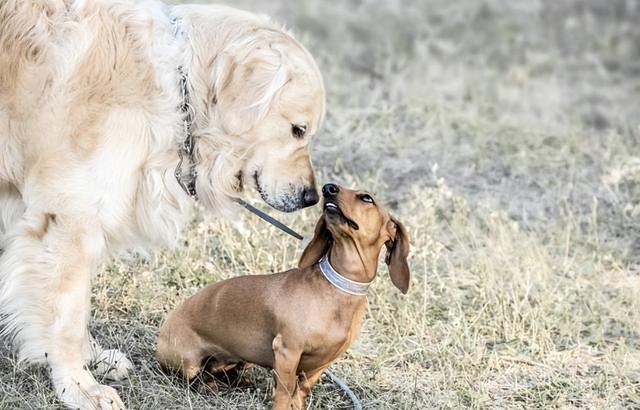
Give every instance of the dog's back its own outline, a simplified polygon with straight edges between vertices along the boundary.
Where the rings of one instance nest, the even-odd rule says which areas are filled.
[[[20,141],[25,133],[18,133],[17,130],[23,129],[34,115],[33,107],[41,104],[40,100],[46,97],[44,90],[47,78],[52,74],[46,65],[52,44],[52,34],[49,28],[51,21],[57,19],[64,8],[63,2],[54,0],[41,2],[38,7],[30,2],[18,0],[6,0],[0,3],[0,62],[0,180],[7,183],[17,184],[23,179],[23,161]]]
[[[130,107],[147,104],[155,91],[153,64],[145,57],[149,52],[138,39],[147,34],[133,23],[134,8],[117,7],[101,2],[89,2],[75,8],[57,0],[33,1],[8,0],[0,4],[0,97],[0,140],[5,148],[0,159],[0,178],[17,185],[21,184],[25,165],[15,162],[22,155],[29,157],[37,154],[36,160],[56,151],[61,161],[67,162],[93,154],[99,145],[111,110],[115,107]]]
[[[236,277],[207,286],[185,301],[168,316],[159,333],[157,353],[158,361],[166,368],[183,371],[186,378],[192,378],[200,369],[203,362],[213,356],[218,363],[232,363],[250,359],[254,362],[268,366],[269,357],[273,356],[271,350],[271,338],[259,329],[274,324],[274,318],[268,303],[277,294],[286,276],[281,274]],[[250,352],[245,348],[249,343],[252,348]],[[245,345],[240,341],[251,341]]]

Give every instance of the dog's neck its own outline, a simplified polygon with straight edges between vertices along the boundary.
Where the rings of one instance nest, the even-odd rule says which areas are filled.
[[[193,108],[191,102],[190,87],[188,73],[183,64],[179,64],[176,68],[179,80],[179,90],[180,100],[179,107],[183,117],[181,127],[183,132],[182,139],[177,148],[178,151],[179,161],[174,171],[174,175],[177,181],[186,194],[197,200],[196,182],[197,174],[196,166],[198,161],[195,147],[196,139],[193,133]],[[181,19],[171,15],[170,20],[173,27],[174,37],[179,41],[185,41],[186,35],[180,26]]]
[[[367,251],[350,239],[334,241],[328,253],[328,258],[334,269],[347,279],[362,283],[369,283],[375,278],[377,270],[377,265],[380,249],[376,252]]]
[[[176,128],[174,140],[174,148],[179,157],[172,170],[177,181],[183,192],[189,198],[196,199],[205,207],[216,212],[227,214],[242,190],[242,182],[239,177],[243,163],[242,158],[251,143],[237,138],[231,138],[222,127],[216,127],[216,115],[207,104],[217,105],[217,100],[211,98],[211,93],[215,88],[215,80],[211,75],[211,70],[215,71],[218,52],[225,48],[225,35],[213,36],[205,48],[194,50],[193,43],[202,43],[203,34],[192,17],[197,16],[187,5],[178,5],[168,8],[167,14],[171,37],[179,49],[175,56],[172,69],[175,74],[176,103],[182,114]],[[216,169],[216,179],[211,179],[211,171]],[[232,149],[220,150],[221,145]],[[194,60],[201,61],[194,67]],[[197,53],[198,58],[193,58],[193,53]]]
[[[334,269],[329,260],[329,255],[325,254],[318,263],[319,269],[328,282],[340,291],[355,296],[366,296],[369,287],[372,282],[359,282],[347,278]]]
[[[193,133],[193,114],[190,99],[188,80],[187,74],[182,66],[178,66],[178,70],[180,78],[180,92],[182,99],[180,106],[180,110],[184,116],[183,123],[184,140],[178,147],[179,161],[174,172],[176,179],[186,194],[197,200],[196,182],[197,174],[196,166],[197,164],[196,147],[195,149],[196,139]],[[184,169],[183,163],[186,163],[186,173]]]

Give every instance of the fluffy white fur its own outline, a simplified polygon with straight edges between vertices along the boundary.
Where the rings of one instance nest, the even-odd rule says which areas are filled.
[[[118,0],[5,0],[0,3],[0,233],[0,311],[4,335],[10,335],[22,361],[51,365],[53,384],[62,402],[70,407],[112,409],[125,407],[114,389],[97,383],[84,365],[92,359],[98,362],[98,370],[117,378],[126,376],[132,364],[118,351],[104,351],[92,341],[87,329],[90,310],[91,279],[97,266],[109,256],[126,249],[147,249],[175,241],[193,206],[193,200],[184,193],[172,174],[178,161],[177,148],[184,138],[177,66],[182,66],[188,74],[198,158],[197,188],[200,201],[213,212],[224,212],[247,185],[257,188],[267,203],[286,212],[314,203],[308,196],[315,188],[308,147],[324,116],[324,92],[321,76],[309,53],[286,32],[263,17],[224,7],[195,5],[169,7],[152,0],[134,4]],[[308,132],[303,139],[292,135],[292,124],[305,126]]]

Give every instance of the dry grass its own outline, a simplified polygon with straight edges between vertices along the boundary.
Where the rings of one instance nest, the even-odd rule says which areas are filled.
[[[640,408],[640,153],[640,25],[640,5],[625,0],[517,1],[345,1],[334,4],[318,0],[243,2],[238,6],[272,14],[292,27],[319,60],[328,87],[328,118],[312,150],[321,179],[370,188],[409,226],[412,239],[413,288],[405,298],[392,288],[383,267],[372,291],[361,338],[334,367],[363,400],[366,408]],[[237,223],[206,219],[199,212],[178,249],[161,251],[147,260],[134,256],[105,267],[96,282],[92,331],[105,345],[125,350],[135,363],[136,372],[119,390],[131,408],[256,408],[268,406],[271,384],[267,371],[256,369],[248,372],[254,387],[192,391],[183,383],[160,374],[152,357],[157,326],[170,308],[209,282],[236,275],[275,271],[293,266],[300,253],[297,243],[251,216],[239,213]],[[14,370],[12,355],[2,355],[0,365],[0,409],[57,407],[44,369]],[[312,408],[345,408],[350,404],[325,380],[314,391]],[[311,232],[318,209],[281,217],[300,231]]]

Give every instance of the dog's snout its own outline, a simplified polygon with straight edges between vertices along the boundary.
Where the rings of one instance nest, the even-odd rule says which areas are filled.
[[[340,190],[339,189],[337,185],[332,183],[328,183],[323,186],[322,191],[323,195],[325,198],[332,197],[338,194]]]
[[[315,187],[311,186],[309,186],[304,189],[303,194],[303,201],[304,207],[306,207],[314,205],[319,202],[319,197]]]

